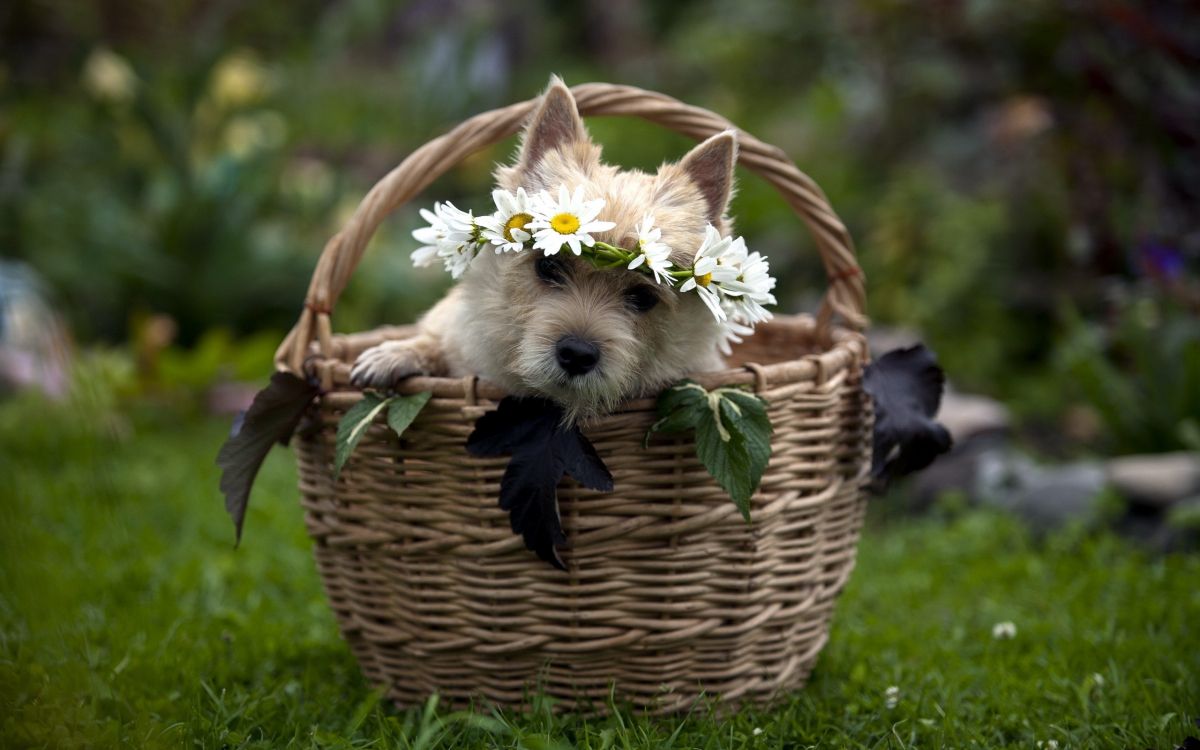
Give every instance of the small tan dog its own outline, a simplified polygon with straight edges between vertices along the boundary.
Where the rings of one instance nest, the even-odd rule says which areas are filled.
[[[718,348],[722,330],[696,294],[681,294],[648,281],[642,274],[622,269],[600,270],[568,252],[558,254],[481,252],[456,286],[421,319],[416,337],[381,344],[362,353],[352,369],[352,381],[362,387],[388,388],[409,375],[482,376],[518,395],[541,395],[561,404],[572,421],[609,412],[624,399],[650,394],[692,372],[722,369]],[[600,149],[588,136],[570,90],[555,76],[526,127],[516,164],[496,170],[497,186],[514,192],[519,186],[529,192],[582,186],[586,198],[606,200],[603,219],[616,223],[612,230],[596,234],[596,239],[627,247],[636,244],[638,221],[652,213],[677,266],[689,266],[709,223],[725,236],[731,229],[726,213],[733,189],[737,145],[734,131],[723,132],[698,145],[678,163],[662,165],[656,174],[621,170],[601,162]]]

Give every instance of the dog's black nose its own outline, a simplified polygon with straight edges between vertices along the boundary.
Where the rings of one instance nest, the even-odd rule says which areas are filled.
[[[598,347],[592,343],[573,335],[561,338],[556,345],[556,355],[558,363],[567,374],[572,377],[584,375],[592,370],[598,362],[600,354]]]

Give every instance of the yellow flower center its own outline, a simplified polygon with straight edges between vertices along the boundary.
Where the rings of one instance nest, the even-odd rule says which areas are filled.
[[[707,287],[710,285],[712,278],[712,272],[700,276],[696,276],[695,279],[698,285],[705,287]]]
[[[575,215],[568,213],[560,213],[551,218],[550,223],[552,228],[557,232],[561,234],[567,235],[575,233],[580,227],[580,221]]]
[[[517,229],[524,230],[526,226],[533,218],[529,213],[518,213],[511,216],[505,224],[503,235],[508,241],[513,242],[512,230]]]

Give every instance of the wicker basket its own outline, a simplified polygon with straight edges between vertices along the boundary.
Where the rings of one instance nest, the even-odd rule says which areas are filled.
[[[348,381],[350,365],[361,351],[386,339],[411,336],[413,328],[397,327],[333,336],[328,315],[380,221],[445,171],[476,151],[518,131],[536,99],[478,115],[418,150],[376,185],[320,258],[300,321],[278,350],[277,366],[322,382],[314,426],[297,439],[301,494],[320,572],[341,629],[368,677],[402,706],[418,704],[434,691],[454,707],[481,698],[516,707],[530,688],[539,687],[569,709],[595,708],[611,694],[658,713],[684,709],[702,696],[759,702],[803,685],[826,639],[833,605],[852,568],[864,507],[862,485],[869,459],[870,408],[859,381],[866,354],[863,284],[848,235],[818,187],[777,150],[741,132],[739,162],[774,185],[812,231],[831,283],[817,316],[777,316],[736,352],[727,371],[694,376],[702,385],[748,385],[767,401],[774,429],[772,458],[753,503],[750,526],[700,464],[688,439],[662,435],[643,450],[642,438],[654,418],[654,400],[632,401],[584,430],[614,475],[616,492],[600,495],[565,481],[559,492],[569,572],[554,570],[525,549],[496,500],[506,460],[468,457],[464,444],[475,420],[506,394],[479,379],[413,378],[401,392],[433,391],[434,398],[400,440],[381,423],[373,426],[335,482],[331,469],[336,423],[361,394]],[[699,139],[732,127],[726,119],[659,94],[623,86],[590,83],[572,89],[582,115],[635,115]]]

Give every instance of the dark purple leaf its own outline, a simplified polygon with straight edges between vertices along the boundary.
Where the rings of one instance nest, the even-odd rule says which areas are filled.
[[[875,416],[873,443],[872,476],[885,481],[926,468],[939,455],[949,450],[952,440],[946,428],[934,420],[942,395],[944,375],[932,352],[923,345],[919,344],[908,348],[894,350],[883,355],[868,366],[864,374],[864,388],[873,399]]]
[[[221,447],[216,462],[222,471],[219,487],[225,496],[225,505],[235,525],[236,537],[239,543],[249,495],[256,476],[271,447],[277,442],[286,445],[305,411],[318,392],[318,388],[288,372],[275,372],[267,387],[257,393],[249,409],[235,419],[231,435]]]
[[[562,570],[566,568],[556,548],[566,543],[557,502],[557,487],[564,475],[569,475],[584,486],[597,491],[608,492],[613,489],[611,474],[593,447],[576,425],[563,426],[563,409],[546,399],[507,397],[501,401],[496,410],[481,416],[467,442],[467,451],[476,456],[487,457],[512,454],[501,483],[499,506],[510,513],[510,524],[513,531],[522,535],[526,546],[541,559]]]

